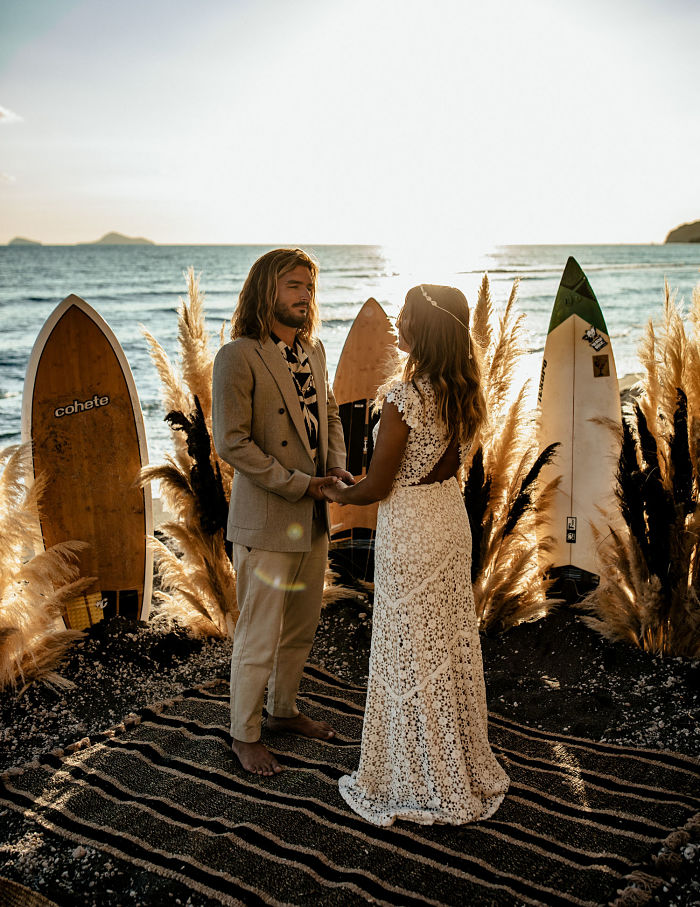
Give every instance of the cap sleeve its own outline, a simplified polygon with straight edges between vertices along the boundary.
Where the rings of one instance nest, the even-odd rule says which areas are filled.
[[[412,429],[419,429],[423,423],[423,402],[417,390],[413,384],[400,381],[392,381],[379,388],[376,399],[379,406],[387,402],[394,403],[399,411],[404,422]]]

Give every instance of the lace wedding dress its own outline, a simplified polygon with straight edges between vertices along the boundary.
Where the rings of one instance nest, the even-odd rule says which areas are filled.
[[[471,534],[464,502],[456,479],[425,485],[415,484],[437,465],[450,443],[440,425],[432,387],[427,379],[419,379],[416,386],[395,381],[380,389],[379,397],[396,405],[410,430],[404,456],[389,496],[379,503],[375,558],[375,598],[368,687],[359,769],[339,779],[339,791],[352,810],[376,825],[391,825],[398,818],[425,824],[439,823],[460,824],[490,817],[502,802],[510,781],[492,753],[487,737],[487,713],[481,653],[471,582]]]

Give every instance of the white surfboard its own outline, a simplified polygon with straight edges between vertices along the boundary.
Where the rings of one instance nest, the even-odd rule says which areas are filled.
[[[574,258],[569,257],[555,300],[546,341],[538,394],[539,409],[539,450],[556,441],[560,444],[554,462],[541,473],[544,482],[561,475],[561,483],[554,502],[552,523],[539,526],[540,536],[551,535],[555,540],[552,573],[565,583],[570,582],[578,595],[598,584],[601,568],[591,525],[604,529],[616,511],[614,492],[619,453],[619,442],[612,429],[598,420],[611,420],[619,426],[621,413],[618,382],[611,340],[602,312],[586,276]]]

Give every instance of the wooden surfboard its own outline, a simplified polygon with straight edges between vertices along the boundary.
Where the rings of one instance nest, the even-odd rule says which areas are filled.
[[[539,527],[541,536],[552,535],[555,540],[552,573],[576,596],[598,584],[601,569],[591,525],[605,526],[616,510],[614,492],[620,442],[608,426],[598,420],[611,420],[619,426],[621,413],[618,382],[611,340],[601,309],[586,276],[574,258],[569,257],[555,300],[546,341],[538,394],[539,409],[539,450],[556,441],[560,443],[554,462],[542,472],[543,481],[549,481],[560,473],[561,483],[554,502],[552,523]]]
[[[22,438],[32,442],[34,476],[44,475],[48,480],[41,502],[40,525],[44,548],[69,540],[82,540],[89,544],[79,558],[81,576],[97,576],[97,583],[88,595],[69,603],[66,625],[80,630],[102,618],[116,615],[143,620],[149,615],[152,587],[152,557],[145,540],[152,532],[151,488],[135,486],[140,469],[147,463],[146,440],[142,413],[131,370],[119,342],[105,321],[82,299],[72,294],[57,306],[40,331],[29,359],[23,397]]]
[[[373,449],[372,430],[378,418],[370,409],[377,390],[393,371],[396,347],[396,337],[392,324],[380,304],[373,298],[369,298],[359,311],[350,329],[340,356],[333,387],[343,426],[347,453],[346,468],[356,479],[366,475]],[[350,539],[370,535],[376,528],[377,504],[363,506],[347,505],[342,507],[330,504],[331,535],[334,540]]]

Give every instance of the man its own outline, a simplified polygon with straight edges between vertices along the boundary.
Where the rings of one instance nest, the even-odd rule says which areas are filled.
[[[268,776],[282,771],[280,764],[259,740],[264,692],[267,684],[268,729],[324,739],[335,735],[330,726],[299,713],[296,704],[299,683],[319,620],[328,546],[328,509],[321,488],[338,480],[353,481],[345,469],[345,446],[337,405],[328,382],[324,347],[316,337],[320,321],[316,299],[317,266],[307,254],[297,249],[279,249],[266,253],[254,264],[242,288],[233,320],[232,341],[218,350],[213,369],[213,437],[218,454],[234,467],[227,535],[232,543],[239,609],[231,665],[231,730],[233,750],[246,771]]]

